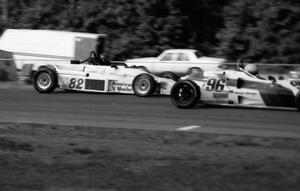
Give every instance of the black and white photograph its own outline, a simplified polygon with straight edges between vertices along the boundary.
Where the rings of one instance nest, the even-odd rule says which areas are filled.
[[[0,191],[245,191],[300,191],[300,0],[56,0],[0,0]]]

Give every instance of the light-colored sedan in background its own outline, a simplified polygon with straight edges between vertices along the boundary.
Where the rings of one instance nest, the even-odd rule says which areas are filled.
[[[149,72],[158,75],[162,77],[169,78],[176,80],[180,77],[189,74],[194,70],[207,71],[216,70],[220,69],[221,64],[227,60],[221,58],[207,57],[202,55],[199,51],[192,49],[171,49],[163,51],[158,57],[139,58],[135,59],[129,59],[125,61],[128,66],[132,66],[134,65],[145,68]]]

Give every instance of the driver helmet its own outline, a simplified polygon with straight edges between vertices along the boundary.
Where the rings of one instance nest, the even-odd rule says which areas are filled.
[[[103,53],[101,54],[100,55],[101,60],[105,63],[109,63],[110,59],[109,56]]]
[[[257,66],[254,64],[247,64],[244,69],[246,71],[253,75],[258,75],[259,72]]]

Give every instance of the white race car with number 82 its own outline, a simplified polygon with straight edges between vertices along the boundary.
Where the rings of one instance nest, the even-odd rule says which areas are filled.
[[[142,69],[134,66],[129,68],[126,64],[118,65],[103,61],[92,52],[90,58],[84,61],[74,61],[69,64],[56,64],[47,66],[43,66],[35,72],[33,79],[33,85],[36,90],[41,93],[49,93],[53,91],[58,87],[62,89],[79,91],[92,92],[114,93],[135,94],[142,97],[149,96],[155,93],[165,95],[169,95],[172,86],[174,85],[175,81],[169,79],[158,77],[149,73]]]

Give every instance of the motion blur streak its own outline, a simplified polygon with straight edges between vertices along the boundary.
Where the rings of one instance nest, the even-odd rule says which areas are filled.
[[[191,110],[179,109],[175,108],[171,102],[169,97],[163,96],[158,96],[146,98],[140,98],[133,95],[114,95],[100,94],[70,93],[62,91],[57,91],[51,94],[42,94],[38,93],[31,87],[18,87],[10,88],[0,87],[0,122],[33,123],[49,124],[72,125],[117,128],[150,129],[157,130],[174,130],[194,124],[198,124],[202,127],[190,130],[198,132],[236,134],[266,136],[287,137],[300,138],[300,128],[299,112],[293,111],[231,108],[200,107]]]

